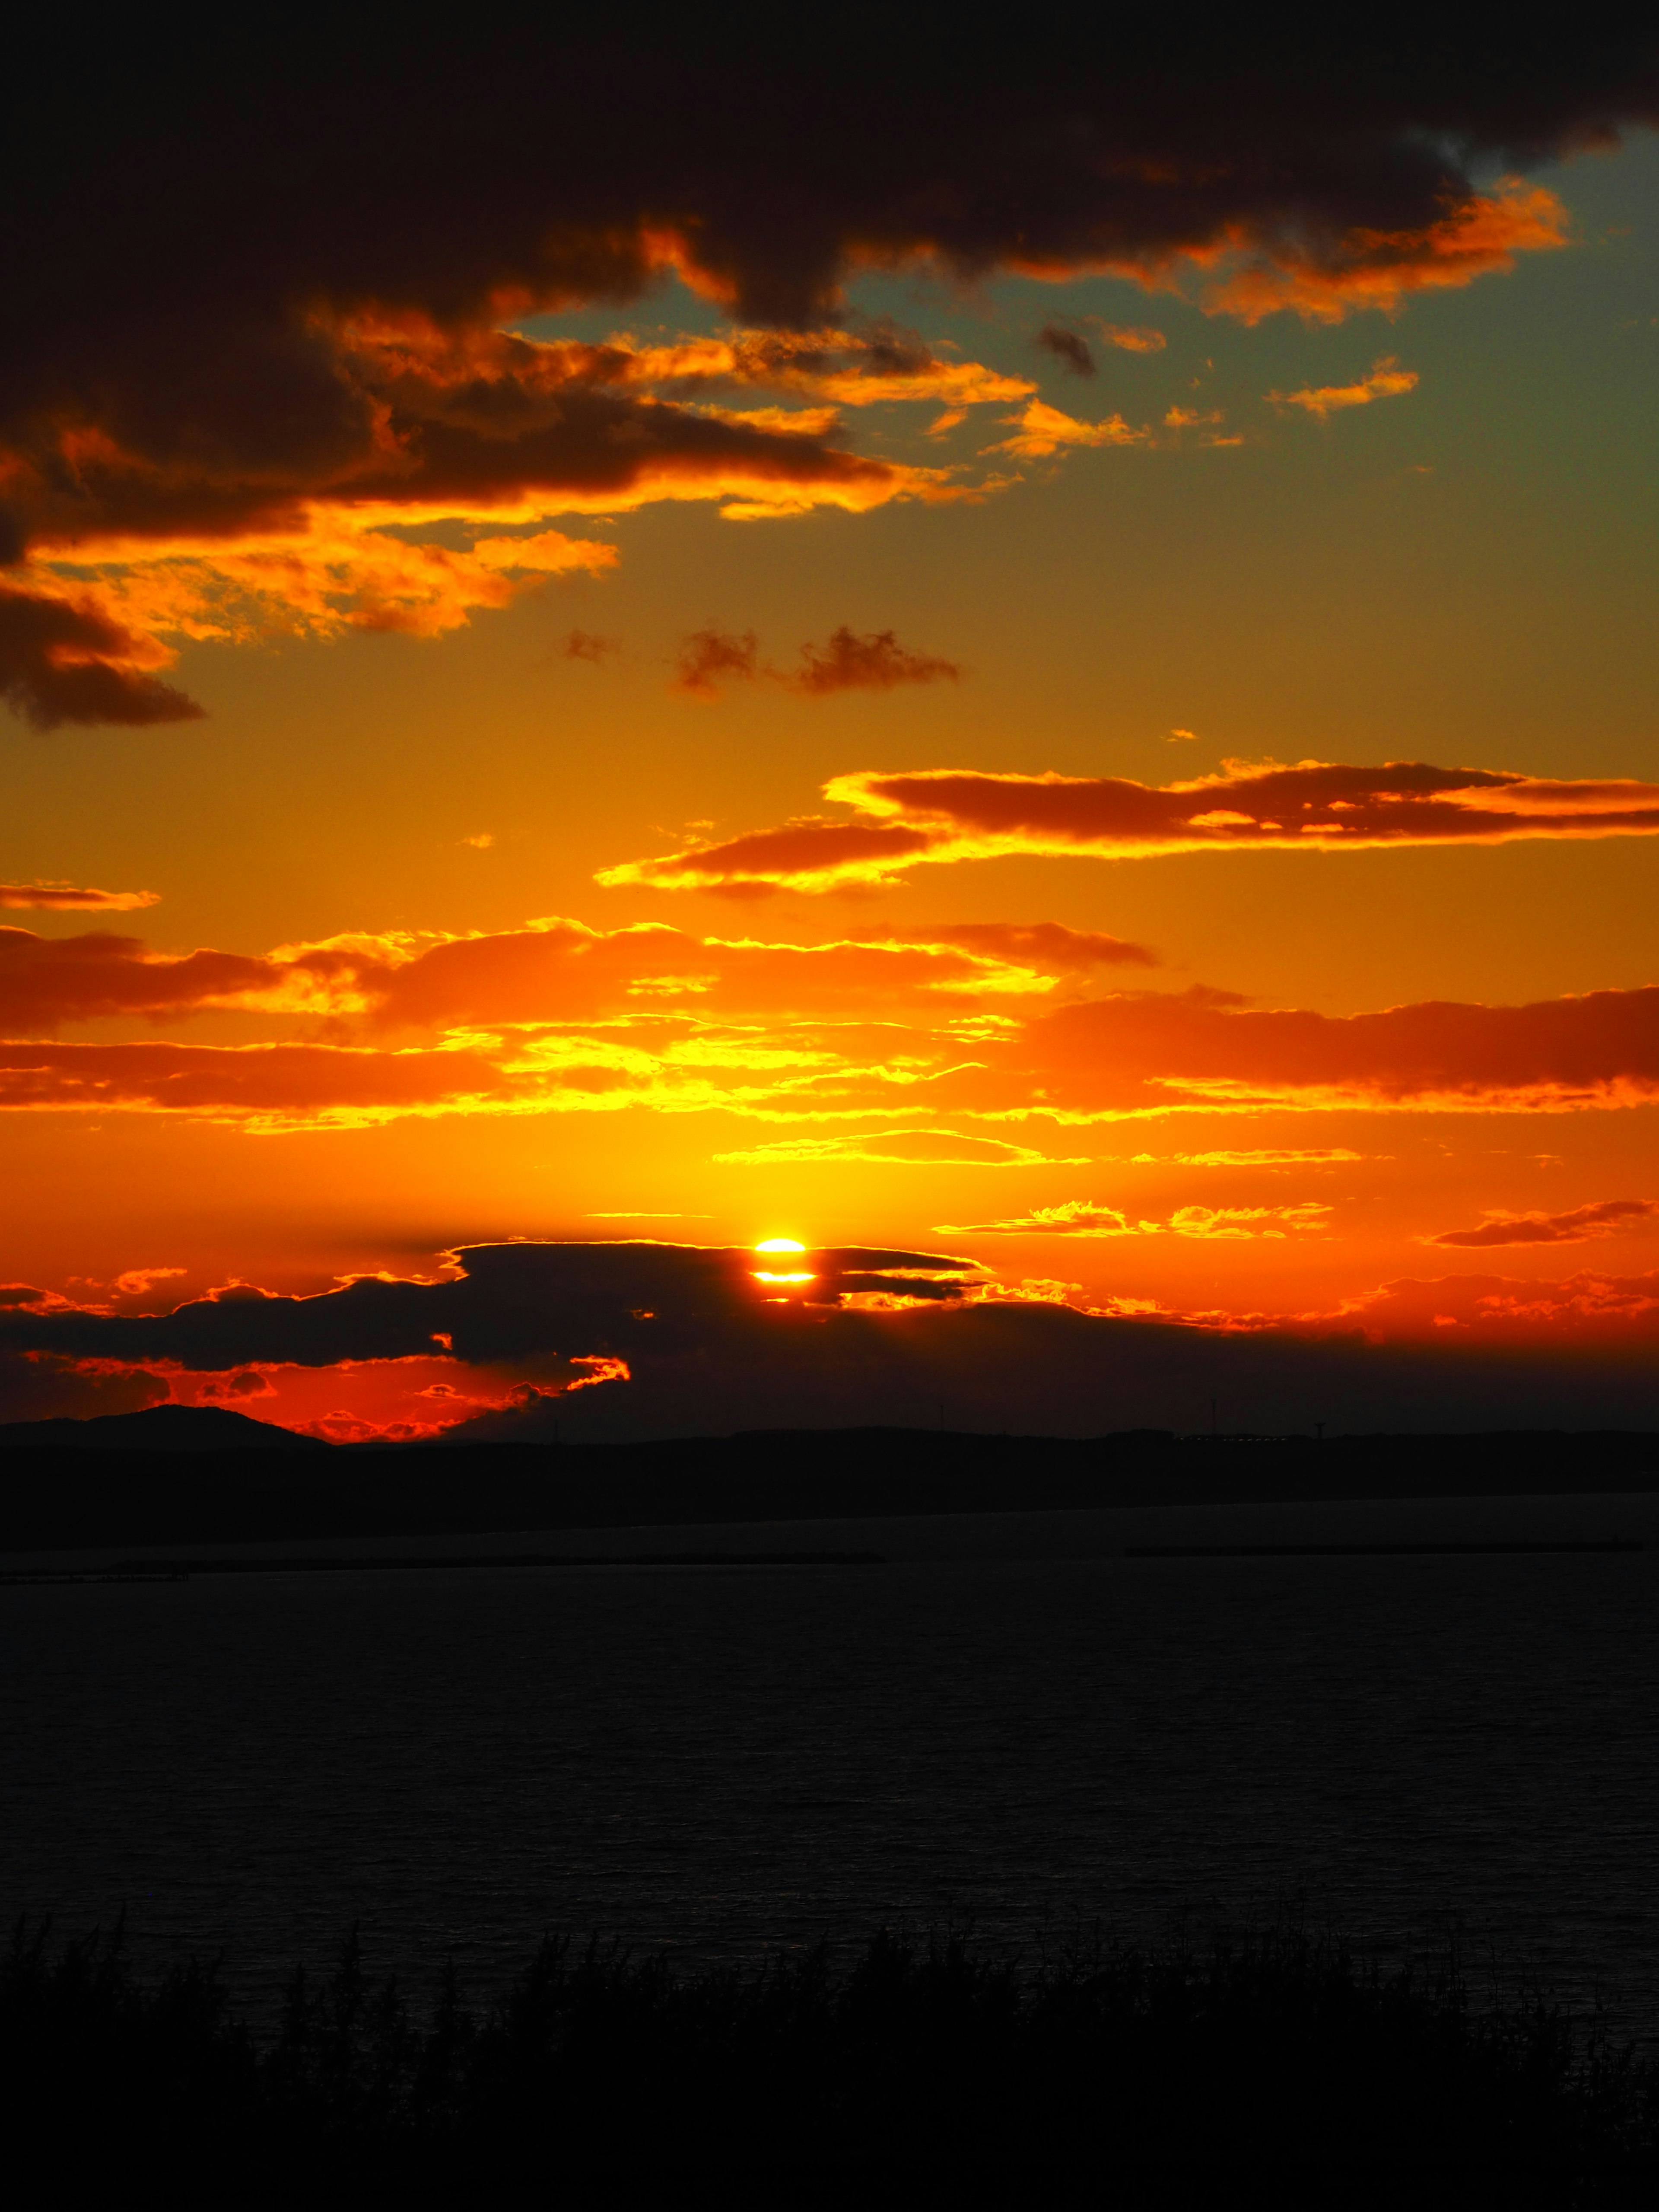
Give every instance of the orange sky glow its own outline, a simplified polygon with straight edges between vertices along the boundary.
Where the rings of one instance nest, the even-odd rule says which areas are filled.
[[[1316,220],[1199,163],[1179,196],[1151,138],[1125,153],[1106,208],[1082,169],[1042,208],[936,219],[896,189],[834,218],[786,196],[764,240],[719,202],[588,203],[568,179],[532,220],[466,202],[477,238],[383,240],[361,210],[330,240],[253,236],[236,269],[210,234],[161,302],[104,261],[105,335],[64,311],[60,348],[0,389],[0,732],[11,798],[0,828],[0,1421],[179,1401],[223,1405],[334,1439],[629,1434],[877,1419],[1068,1431],[1201,1424],[1218,1389],[1240,1425],[1493,1426],[1508,1403],[1572,1426],[1659,1425],[1659,675],[1651,609],[1659,150],[1645,113],[1584,109],[1522,162],[1497,119],[1463,169],[1358,177]]]

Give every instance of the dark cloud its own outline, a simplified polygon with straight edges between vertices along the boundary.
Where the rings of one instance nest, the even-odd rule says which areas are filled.
[[[1470,1249],[1577,1243],[1618,1234],[1659,1217],[1659,1204],[1650,1200],[1625,1200],[1593,1203],[1558,1213],[1503,1214],[1490,1218],[1480,1228],[1443,1233],[1431,1240],[1437,1245]]]
[[[1092,378],[1096,373],[1096,365],[1092,353],[1085,339],[1076,331],[1060,324],[1050,322],[1042,326],[1036,334],[1035,343],[1054,356],[1065,368],[1079,376]]]
[[[176,958],[150,957],[140,939],[101,931],[51,939],[15,927],[0,927],[0,1030],[29,1033],[54,1028],[64,1022],[134,1013],[154,1017],[187,1012],[277,983],[283,970],[270,961],[206,951]]]
[[[1100,965],[1160,966],[1160,957],[1146,946],[1100,932],[1074,930],[1053,921],[1023,925],[983,922],[940,926],[925,933],[928,941],[957,945],[975,952],[1016,961],[1027,961],[1052,970],[1085,972]]]
[[[1659,114],[1659,71],[1649,29],[1516,15],[1495,35],[1477,19],[1243,17],[1201,33],[1159,13],[1081,17],[1053,42],[924,11],[854,17],[804,60],[799,27],[775,15],[618,26],[476,14],[430,39],[274,15],[258,24],[133,16],[86,38],[79,19],[37,10],[8,47],[13,100],[0,157],[9,252],[0,311],[0,563],[146,540],[202,551],[264,532],[302,538],[315,502],[457,513],[559,500],[604,507],[692,483],[861,506],[896,495],[905,472],[826,446],[821,434],[644,396],[600,348],[557,361],[496,337],[507,316],[638,298],[670,268],[750,323],[807,333],[848,319],[840,288],[859,268],[929,264],[957,280],[1009,269],[1054,278],[1106,269],[1161,283],[1188,274],[1212,307],[1253,319],[1282,307],[1325,319],[1509,265],[1516,251],[1562,242],[1565,213],[1546,188],[1478,180],[1551,162]],[[173,720],[198,711],[132,655],[115,615],[73,609],[24,583],[0,610],[0,687],[40,723]],[[948,372],[903,334],[873,326],[842,385],[867,393]],[[408,617],[366,583],[348,618],[373,625]]]
[[[716,697],[721,686],[733,681],[752,681],[758,674],[758,641],[753,630],[741,635],[722,631],[712,624],[683,640],[677,659],[674,689],[708,701]]]
[[[1229,761],[1219,773],[1157,786],[1119,777],[940,769],[898,774],[863,771],[834,776],[823,787],[826,798],[858,810],[862,822],[797,817],[782,827],[599,871],[597,881],[763,895],[776,886],[811,892],[884,883],[921,860],[936,865],[1019,854],[1123,859],[1222,850],[1336,850],[1423,844],[1473,844],[1659,834],[1659,784],[1629,778],[1547,779],[1512,772],[1395,761],[1371,767],[1305,761],[1296,765]]]
[[[1482,1277],[1389,1287],[1364,1316],[1369,1334],[1350,1325],[1218,1329],[1166,1318],[1133,1320],[1036,1298],[974,1302],[969,1263],[929,1254],[854,1248],[793,1255],[647,1243],[489,1245],[459,1254],[465,1273],[451,1282],[364,1279],[311,1299],[230,1291],[152,1317],[62,1310],[0,1313],[0,1382],[27,1370],[79,1391],[100,1363],[87,1410],[109,1410],[119,1381],[150,1403],[161,1391],[155,1368],[230,1379],[275,1364],[452,1358],[459,1380],[468,1367],[532,1375],[511,1407],[451,1428],[455,1441],[567,1439],[697,1434],[765,1426],[844,1427],[875,1422],[1079,1435],[1138,1425],[1206,1427],[1213,1395],[1226,1428],[1307,1431],[1316,1419],[1352,1429],[1651,1425],[1659,1421],[1659,1373],[1653,1363],[1656,1278],[1532,1285]],[[1579,1332],[1547,1341],[1530,1318],[1552,1299]],[[1468,1313],[1470,1340],[1445,1342],[1426,1321]],[[1376,1342],[1375,1323],[1399,1307],[1409,1335]],[[758,1281],[757,1270],[811,1273],[810,1286]],[[29,1403],[37,1414],[69,1410],[41,1389]]]
[[[0,697],[39,729],[52,729],[67,724],[143,726],[199,719],[204,710],[185,695],[130,662],[143,651],[137,640],[101,613],[56,599],[0,588]]]
[[[811,696],[850,689],[884,690],[904,684],[957,680],[961,672],[956,665],[945,659],[918,653],[899,644],[892,629],[858,635],[844,624],[834,631],[823,649],[809,643],[802,647],[802,666],[798,673],[786,679],[792,688]]]
[[[465,1248],[459,1255],[459,1277],[438,1283],[368,1277],[315,1297],[299,1298],[239,1286],[156,1316],[122,1316],[67,1308],[0,1310],[0,1348],[126,1362],[162,1361],[213,1374],[265,1362],[325,1366],[344,1361],[431,1358],[438,1346],[474,1364],[546,1358],[622,1358],[696,1346],[714,1335],[767,1326],[776,1300],[819,1318],[850,1297],[889,1295],[932,1301],[955,1297],[981,1273],[974,1261],[885,1249],[849,1248],[768,1255],[748,1249],[618,1242],[595,1243],[514,1243]]]
[[[31,884],[0,884],[0,909],[82,910],[127,911],[148,907],[159,902],[159,895],[153,892],[112,892],[94,888],[38,882]]]
[[[1431,1107],[1437,1110],[1560,1110],[1644,1103],[1659,1094],[1659,988],[1646,988],[1505,1006],[1426,1001],[1342,1018],[1304,1009],[1252,1009],[1201,988],[1179,994],[1128,993],[1058,1008],[1038,1016],[1000,1052],[987,1051],[983,1072],[963,1077],[959,1096],[1004,1110],[1023,1093],[1028,1113],[1135,1111],[1184,1104],[1212,1107]]]
[[[585,660],[599,665],[607,656],[620,651],[620,641],[578,629],[572,629],[564,638],[562,650],[563,658]]]

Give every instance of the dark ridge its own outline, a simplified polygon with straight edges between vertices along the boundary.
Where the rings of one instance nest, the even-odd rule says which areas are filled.
[[[1210,1559],[1483,1556],[1486,1555],[1642,1553],[1646,1547],[1641,1540],[1624,1538],[1577,1541],[1466,1541],[1137,1547],[1127,1548],[1125,1557],[1135,1559]]]
[[[740,1968],[678,1972],[670,1961],[550,1939],[495,2004],[475,2008],[447,1973],[429,2008],[368,1975],[354,1936],[329,1975],[293,1978],[278,2033],[258,2039],[234,2018],[215,1969],[195,1964],[147,1982],[97,1937],[55,1950],[20,1931],[0,1972],[0,2057],[14,2115],[7,2169],[23,2187],[50,2177],[50,2203],[70,2203],[88,2183],[171,2171],[186,2146],[191,2176],[219,2178],[210,2201],[292,2203],[296,2183],[313,2201],[368,2203],[634,2204],[634,2185],[700,2180],[723,2203],[844,2205],[848,2200],[911,2205],[1229,2203],[1246,2179],[1273,2205],[1559,2207],[1645,2202],[1659,2172],[1659,2069],[1538,1996],[1518,1992],[1479,2003],[1455,1952],[1427,1972],[1369,1967],[1340,1943],[1288,1928],[1152,1950],[1099,1946],[1025,1969],[950,1937],[922,1943],[878,1932],[846,1971],[817,1949]]]
[[[1140,1505],[1659,1492],[1659,1437],[1617,1431],[1228,1439],[1227,1447],[1145,1431],[1078,1440],[875,1428],[774,1432],[616,1444],[435,1446],[366,1452],[320,1447],[301,1460],[285,1450],[90,1452],[14,1448],[0,1453],[0,1550],[422,1535],[1137,1506]]]
[[[229,1450],[281,1449],[316,1452],[333,1449],[320,1441],[227,1408],[165,1403],[135,1412],[94,1416],[85,1419],[63,1419],[0,1425],[0,1450],[49,1449],[139,1452],[222,1452]]]
[[[196,1576],[383,1571],[448,1571],[461,1569],[679,1569],[821,1568],[884,1565],[876,1552],[806,1551],[789,1553],[683,1553],[597,1555],[510,1553],[431,1556],[389,1556],[137,1559],[76,1572],[30,1571],[0,1573],[0,1586],[49,1586],[185,1581]]]

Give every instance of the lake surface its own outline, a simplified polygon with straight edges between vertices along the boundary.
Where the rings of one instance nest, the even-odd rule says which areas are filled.
[[[1300,1890],[1310,1911],[1386,1948],[1410,1949],[1459,1914],[1473,1935],[1581,1996],[1598,1985],[1626,2025],[1659,2031],[1659,1498],[1620,1497],[973,1516],[272,1547],[292,1553],[876,1549],[886,1565],[850,1569],[457,1568],[437,1573],[198,1576],[180,1583],[0,1588],[5,1755],[0,1776],[0,1904],[79,1930],[124,1911],[139,1957],[219,1949],[242,1997],[262,2010],[296,1957],[321,1965],[356,1920],[371,1963],[429,1985],[447,1954],[475,1990],[498,1984],[547,1928],[597,1932],[705,1960],[951,1920],[1030,1951],[1094,1921],[1121,1935],[1157,1935],[1177,1914],[1238,1918]],[[1170,1543],[1581,1540],[1616,1535],[1644,1539],[1639,1554],[1131,1559],[1126,1546]]]

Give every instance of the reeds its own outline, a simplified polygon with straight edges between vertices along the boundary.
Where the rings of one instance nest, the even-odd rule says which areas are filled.
[[[170,2169],[241,2173],[247,2202],[263,2175],[374,2176],[400,2189],[441,2178],[452,2202],[506,2184],[558,2185],[567,2202],[612,2201],[630,2181],[719,2175],[731,2201],[808,2202],[856,2176],[939,2187],[941,2202],[1000,2201],[1019,2176],[1065,2175],[1066,2203],[1224,2179],[1273,2184],[1279,2203],[1499,2203],[1564,2206],[1643,2201],[1659,2179],[1659,2074],[1599,2028],[1535,1997],[1475,2004],[1455,1954],[1433,1972],[1376,1970],[1334,1939],[1284,1927],[1159,1948],[1103,1947],[1023,1969],[949,1935],[916,1942],[878,1932],[844,1972],[817,1950],[758,1966],[679,1971],[668,1960],[550,1938],[498,2002],[470,2007],[447,1973],[434,2002],[416,2012],[395,1984],[369,1978],[354,1935],[326,1976],[295,1976],[276,2033],[261,2041],[234,2019],[216,1969],[196,1964],[148,1980],[132,1971],[117,1938],[59,1944],[19,1929],[0,1972],[0,2066],[13,2167],[31,2150],[65,2177]]]

